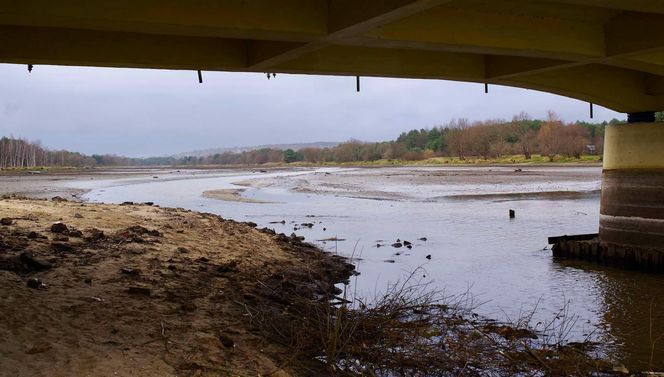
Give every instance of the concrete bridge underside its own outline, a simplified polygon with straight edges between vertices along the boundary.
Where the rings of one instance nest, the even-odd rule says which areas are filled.
[[[648,113],[664,109],[664,1],[656,0],[213,0],[0,0],[0,62],[10,63],[251,72],[264,72],[439,79],[495,84],[540,90],[582,100],[634,115],[634,121],[650,121]],[[607,131],[600,238],[608,243],[664,249],[664,133],[655,125],[613,126]]]

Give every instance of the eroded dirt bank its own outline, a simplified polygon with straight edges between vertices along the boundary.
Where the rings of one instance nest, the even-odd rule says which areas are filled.
[[[25,199],[1,199],[0,205],[0,289],[0,376],[143,376],[194,375],[285,376],[296,373],[289,368],[289,355],[285,348],[268,340],[252,326],[248,307],[266,307],[276,311],[287,310],[289,295],[295,293],[324,300],[338,293],[333,284],[347,279],[353,268],[343,259],[323,252],[298,240],[254,228],[254,224],[225,220],[215,215],[144,205],[113,205]]]

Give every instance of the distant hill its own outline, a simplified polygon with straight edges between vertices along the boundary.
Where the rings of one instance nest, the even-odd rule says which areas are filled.
[[[171,156],[175,158],[181,158],[189,156],[202,157],[226,153],[224,152],[239,153],[249,151],[269,148],[270,149],[276,149],[283,150],[290,149],[297,150],[305,148],[332,148],[342,143],[340,142],[311,142],[309,143],[277,144],[253,146],[222,148],[212,148],[181,153]]]

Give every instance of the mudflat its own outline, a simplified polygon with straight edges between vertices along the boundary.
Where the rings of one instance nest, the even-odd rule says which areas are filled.
[[[1,199],[0,204],[0,302],[0,376],[111,376],[256,375],[287,376],[291,374],[288,364],[290,355],[285,347],[269,339],[253,325],[250,308],[259,307],[278,312],[285,310],[292,291],[297,288],[298,294],[326,299],[337,293],[334,284],[347,279],[353,269],[344,259],[323,252],[297,239],[254,228],[255,224],[222,219],[216,215],[130,203],[123,205],[91,204],[63,200]]]

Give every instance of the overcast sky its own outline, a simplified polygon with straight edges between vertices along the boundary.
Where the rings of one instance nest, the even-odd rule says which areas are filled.
[[[198,85],[196,72],[178,71],[37,66],[30,75],[25,65],[0,65],[0,134],[38,140],[51,149],[63,148],[88,153],[111,153],[132,156],[166,155],[206,148],[321,141],[344,141],[352,138],[368,141],[391,140],[404,130],[441,125],[454,118],[468,118],[472,120],[509,119],[522,110],[537,118],[545,117],[547,110],[554,110],[566,121],[589,120],[587,103],[539,92],[491,85],[489,94],[485,96],[483,85],[445,81],[363,78],[361,93],[355,93],[355,78],[299,75],[280,75],[269,81],[261,74],[204,72],[204,84]],[[595,106],[595,120],[625,119],[625,115]]]

